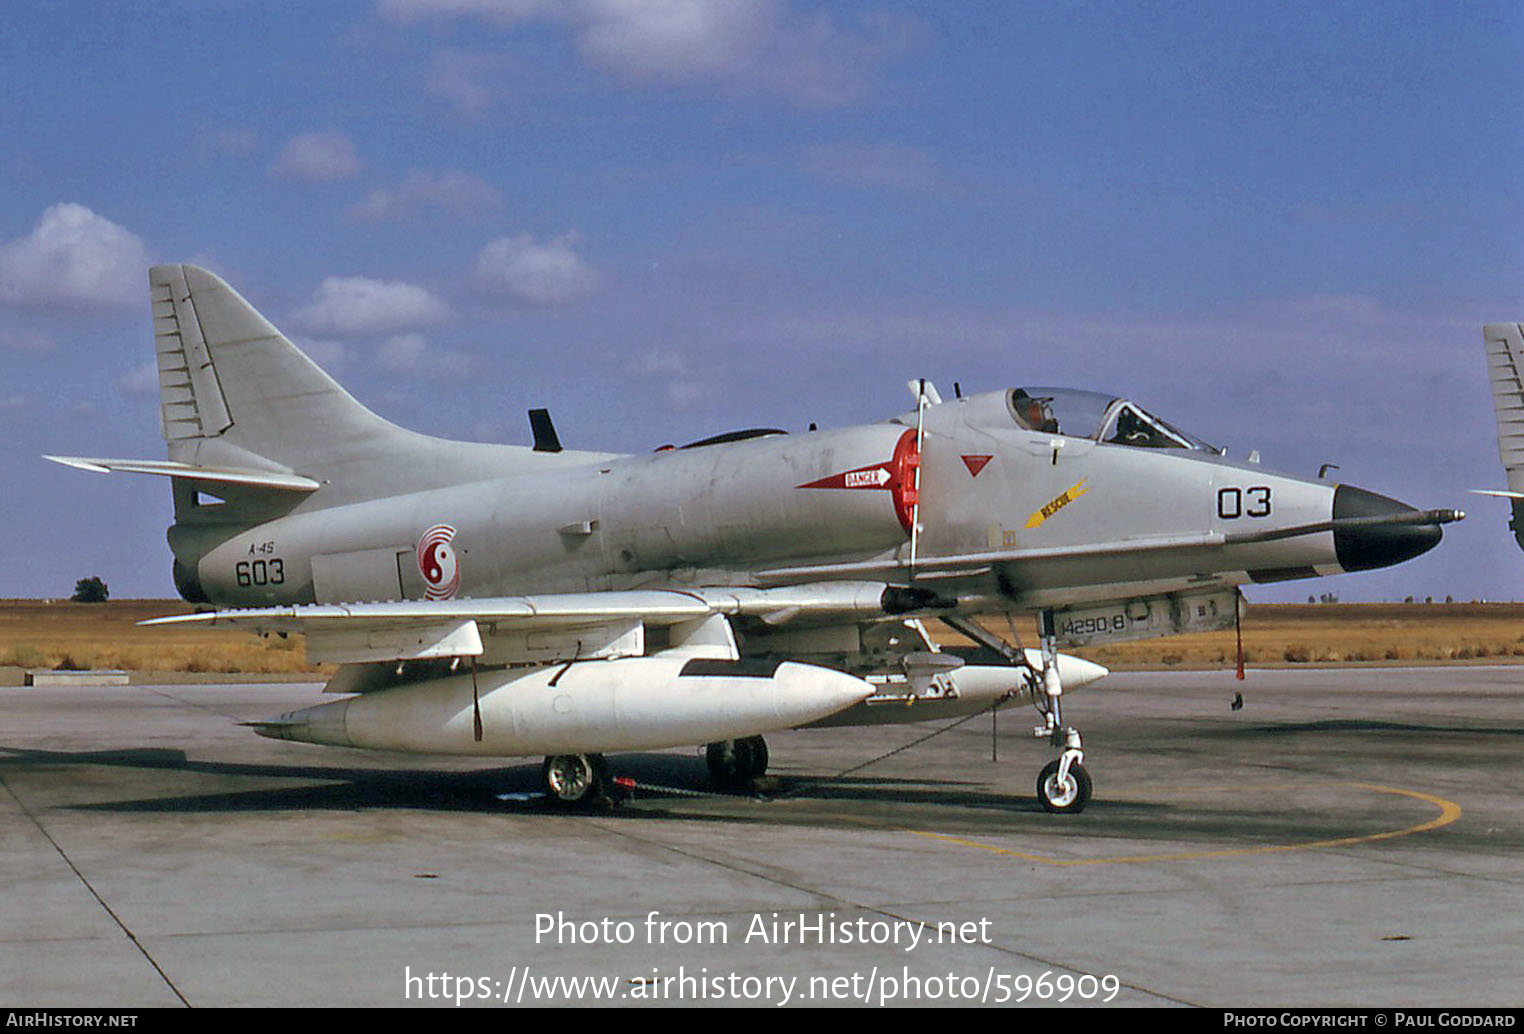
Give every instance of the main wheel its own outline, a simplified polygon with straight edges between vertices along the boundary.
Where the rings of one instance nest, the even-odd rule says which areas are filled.
[[[769,751],[764,738],[760,735],[747,738],[739,742],[749,748],[749,753],[745,756],[748,763],[745,775],[751,778],[757,778],[765,775],[769,761]]]
[[[1091,795],[1093,782],[1083,765],[1076,763],[1069,766],[1067,779],[1059,781],[1060,760],[1054,760],[1042,769],[1036,784],[1037,797],[1045,810],[1052,813],[1074,814],[1083,810]]]
[[[601,755],[579,755],[560,755],[547,757],[542,768],[542,780],[547,793],[553,801],[564,806],[575,806],[591,802],[601,796],[603,788],[604,767]]]
[[[706,748],[705,758],[711,777],[715,784],[721,787],[735,787],[747,778],[751,753],[744,740],[724,740],[709,743]]]
[[[754,736],[735,740],[716,741],[708,744],[705,751],[706,763],[715,784],[726,787],[744,787],[753,779],[765,773],[769,759],[768,749],[762,736]]]

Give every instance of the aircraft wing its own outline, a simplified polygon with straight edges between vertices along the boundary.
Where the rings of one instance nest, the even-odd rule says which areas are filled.
[[[231,626],[262,635],[300,633],[306,636],[308,658],[317,663],[357,663],[481,656],[490,661],[554,661],[601,656],[619,656],[642,653],[644,629],[650,625],[674,628],[673,646],[689,642],[733,659],[739,655],[725,619],[745,615],[773,625],[806,618],[853,621],[881,619],[935,601],[935,596],[873,582],[834,582],[773,589],[719,588],[554,594],[497,598],[299,605],[221,610],[148,620],[145,625]]]

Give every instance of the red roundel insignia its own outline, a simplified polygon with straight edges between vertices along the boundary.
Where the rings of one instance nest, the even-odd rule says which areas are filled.
[[[426,585],[425,599],[448,599],[454,597],[460,585],[460,572],[456,553],[451,543],[457,530],[452,526],[441,523],[428,529],[419,540],[416,551],[417,563]]]

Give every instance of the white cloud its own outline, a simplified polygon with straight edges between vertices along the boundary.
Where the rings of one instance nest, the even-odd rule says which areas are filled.
[[[121,392],[129,396],[136,397],[156,396],[160,391],[159,372],[156,358],[152,359],[122,375],[118,379],[118,387]]]
[[[415,170],[409,173],[401,183],[394,187],[377,188],[361,203],[351,207],[346,214],[352,219],[361,222],[388,222],[426,215],[437,210],[460,219],[493,210],[502,204],[497,192],[483,180],[465,173],[452,171],[429,173]]]
[[[491,93],[483,82],[499,63],[496,57],[445,51],[434,56],[425,79],[427,93],[448,102],[463,119],[477,119],[483,114],[492,101]]]
[[[325,279],[309,304],[294,314],[296,322],[310,332],[344,337],[390,333],[442,322],[451,315],[448,306],[422,287],[400,282],[391,282],[359,277],[330,277]]]
[[[422,334],[410,332],[389,338],[378,350],[377,357],[383,367],[394,372],[420,376],[449,378],[468,376],[475,372],[476,364],[473,357],[465,353],[447,350],[431,349]]]
[[[784,0],[430,0],[381,0],[379,11],[392,21],[410,22],[426,18],[475,19],[503,28],[526,22],[544,22],[568,32],[586,63],[625,80],[679,83],[716,82],[741,91],[774,93],[806,106],[827,107],[855,102],[869,91],[882,64],[909,46],[920,29],[909,17],[853,12],[849,24],[838,20],[839,10],[800,11]]]
[[[583,0],[576,40],[580,52],[591,64],[620,75],[665,80],[721,77],[747,65],[778,31],[783,10],[774,0]]]
[[[341,180],[353,177],[361,170],[362,165],[349,138],[336,130],[301,134],[288,141],[271,170],[272,174],[282,178],[312,182]]]
[[[0,244],[0,303],[22,307],[49,308],[100,308],[141,304],[146,294],[145,281],[150,258],[142,241],[126,229],[77,204],[64,203],[48,207],[30,235]]]
[[[331,373],[344,367],[349,360],[349,349],[342,342],[326,339],[303,337],[294,337],[293,341],[304,353],[326,371]]]
[[[714,398],[716,393],[711,385],[690,373],[690,363],[684,354],[668,349],[649,349],[628,365],[631,373],[661,382],[659,387],[670,411],[696,410],[701,404]]]
[[[485,293],[505,296],[515,304],[534,307],[549,307],[567,304],[594,294],[599,286],[599,274],[574,250],[581,239],[575,232],[569,232],[540,245],[528,234],[500,238],[486,245],[478,256],[475,272],[476,286]]]
[[[392,337],[378,349],[378,358],[384,368],[395,371],[415,371],[427,348],[425,338],[420,333],[412,332]]]
[[[552,0],[380,0],[377,7],[383,16],[395,21],[410,22],[430,17],[474,17],[500,24],[506,24],[552,12],[558,5]]]

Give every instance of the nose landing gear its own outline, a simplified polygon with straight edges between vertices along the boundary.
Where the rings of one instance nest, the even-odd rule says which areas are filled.
[[[1091,795],[1093,783],[1082,763],[1084,758],[1082,739],[1077,729],[1064,726],[1062,718],[1062,685],[1058,664],[1052,610],[1043,610],[1040,616],[1042,670],[1040,674],[1040,689],[1044,701],[1038,706],[1045,716],[1044,724],[1033,729],[1035,737],[1047,739],[1051,746],[1062,746],[1061,756],[1044,767],[1037,778],[1036,788],[1038,801],[1047,812],[1059,814],[1075,814],[1083,810]]]
[[[1038,801],[1047,812],[1062,814],[1074,814],[1082,811],[1091,796],[1093,783],[1083,764],[1084,752],[1079,730],[1063,725],[1061,701],[1063,690],[1057,653],[1053,611],[1044,609],[1038,617],[1041,637],[1040,668],[1030,660],[1028,652],[1012,645],[968,618],[951,614],[940,615],[941,620],[956,631],[1003,656],[1010,664],[1025,671],[1032,701],[1045,721],[1034,729],[1034,737],[1047,740],[1051,746],[1062,748],[1060,757],[1042,768],[1036,784]]]

